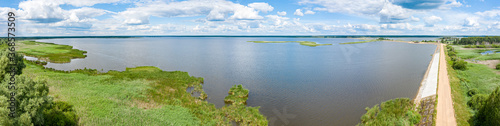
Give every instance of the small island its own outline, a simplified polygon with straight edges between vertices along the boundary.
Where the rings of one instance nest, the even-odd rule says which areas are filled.
[[[333,45],[331,44],[317,44],[316,42],[306,41],[248,41],[246,42],[261,43],[299,43],[301,45],[312,47],[320,46],[329,45]]]
[[[351,42],[339,43],[342,44],[356,44],[365,43],[379,41],[385,40],[389,40],[390,39],[379,37],[381,38],[375,39],[371,39],[367,38],[361,39],[366,41]]]

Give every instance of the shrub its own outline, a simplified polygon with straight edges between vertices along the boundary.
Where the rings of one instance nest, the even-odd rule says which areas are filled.
[[[459,59],[455,56],[452,56],[451,59],[451,61],[455,62],[456,61]]]
[[[476,88],[474,88],[472,89],[467,92],[468,96],[472,96],[471,97],[475,95],[476,94],[478,94],[479,90]]]
[[[491,47],[494,48],[499,48],[500,46],[500,45],[494,44],[492,44]]]
[[[475,121],[478,125],[487,126],[500,126],[500,87],[497,87],[496,90],[494,90],[484,102],[479,111],[477,114]]]
[[[450,51],[449,50],[448,55],[452,57],[457,55],[456,54],[454,51]]]
[[[472,108],[470,109],[476,110],[480,109],[482,105],[483,105],[485,100],[488,98],[488,95],[484,94],[479,94],[472,96],[472,97],[467,103],[468,106]]]
[[[400,125],[413,125],[417,124],[420,120],[421,119],[421,115],[414,111],[414,104],[407,98],[398,98],[396,99],[389,100],[387,101],[382,103],[380,106],[376,105],[372,108],[366,108],[367,112],[361,117],[361,121],[362,122],[357,125],[363,126],[364,125]]]
[[[464,48],[471,48],[471,45],[465,45]]]
[[[45,125],[52,126],[76,126],[77,124],[78,118],[73,109],[73,106],[65,102],[59,101],[57,101],[52,104],[46,109],[43,111],[45,121]]]
[[[500,64],[497,64],[496,67],[497,70],[500,70]]]
[[[13,97],[17,100],[15,102],[16,114],[14,118],[10,118],[9,125],[44,125],[43,110],[49,105],[52,100],[52,98],[48,96],[49,89],[45,81],[35,81],[22,75],[21,76],[15,76],[16,90],[13,91],[17,94]],[[10,77],[5,79],[0,85],[0,99],[5,98],[10,98],[10,90],[6,88],[9,82]],[[0,109],[10,107],[8,106],[0,106]]]
[[[457,60],[455,63],[454,61],[452,67],[456,70],[466,70],[467,68],[467,62],[462,60]]]
[[[486,46],[484,45],[477,45],[476,48],[486,48]]]

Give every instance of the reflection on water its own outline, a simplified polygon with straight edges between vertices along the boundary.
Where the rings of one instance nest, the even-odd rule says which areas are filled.
[[[310,125],[354,125],[358,123],[361,115],[365,113],[364,108],[372,106],[386,100],[401,97],[413,98],[417,92],[422,78],[431,59],[431,55],[436,47],[435,45],[391,42],[376,42],[347,45],[339,45],[339,43],[357,41],[357,39],[337,38],[328,39],[322,38],[260,38],[188,37],[162,37],[160,38],[128,38],[124,39],[86,38],[58,39],[46,39],[40,41],[71,45],[78,49],[88,51],[86,59],[76,59],[66,64],[60,64],[48,63],[48,67],[66,70],[88,68],[108,70],[125,70],[125,67],[146,66],[155,66],[167,71],[185,71],[194,76],[205,78],[204,90],[208,95],[208,101],[219,107],[224,105],[224,98],[232,85],[241,84],[250,90],[249,98],[247,102],[249,106],[261,106],[260,110],[270,121],[271,125],[293,125],[297,126]],[[331,46],[312,47],[302,46],[295,43],[251,43],[246,41],[264,41],[312,41],[322,44],[331,43]]]

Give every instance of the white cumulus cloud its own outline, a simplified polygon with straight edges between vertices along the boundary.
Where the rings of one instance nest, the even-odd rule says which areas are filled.
[[[263,12],[268,12],[273,11],[274,7],[270,6],[268,3],[258,2],[256,3],[254,3],[248,4],[248,6],[255,9],[256,10]]]
[[[285,16],[287,13],[284,11],[278,11],[277,14],[281,16]]]
[[[302,9],[296,9],[296,12],[295,10],[294,15],[300,16],[304,16],[304,13],[300,10]]]
[[[424,20],[427,27],[433,27],[434,25],[435,24],[443,20],[441,19],[443,18],[435,16],[431,16],[429,17],[425,17]]]

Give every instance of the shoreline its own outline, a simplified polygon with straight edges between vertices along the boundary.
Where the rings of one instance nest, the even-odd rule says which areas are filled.
[[[419,105],[421,100],[427,97],[436,95],[438,75],[438,69],[432,69],[438,67],[439,63],[440,52],[439,52],[441,49],[438,44],[434,43],[431,43],[437,46],[436,47],[434,53],[422,80],[418,91],[413,100],[414,102],[417,106]],[[434,93],[424,95],[424,90],[426,91],[430,90],[432,91],[434,90]],[[431,76],[429,76],[430,71],[431,72],[433,72]],[[418,43],[412,43],[415,44],[420,44]],[[430,43],[424,43],[427,44],[432,44]],[[434,78],[435,80],[432,79]],[[430,89],[431,88],[432,88],[434,89]]]

